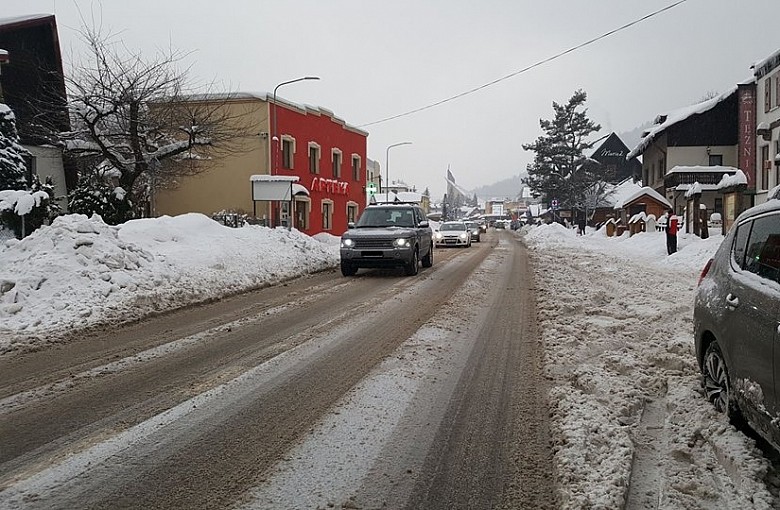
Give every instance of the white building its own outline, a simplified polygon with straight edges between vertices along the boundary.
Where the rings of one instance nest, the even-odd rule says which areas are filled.
[[[755,205],[766,202],[768,191],[780,184],[780,50],[779,50],[764,60],[754,64],[753,69],[756,82],[757,99],[756,104],[756,156],[757,160],[756,173],[756,186]]]

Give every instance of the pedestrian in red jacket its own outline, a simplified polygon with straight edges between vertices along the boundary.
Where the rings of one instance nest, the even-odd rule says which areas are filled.
[[[671,208],[667,210],[666,234],[667,246],[667,251],[669,255],[674,254],[677,250],[678,217],[674,214]]]

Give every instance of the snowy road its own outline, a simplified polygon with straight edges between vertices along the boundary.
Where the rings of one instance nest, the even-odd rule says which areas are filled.
[[[8,508],[221,508],[238,505],[248,508],[386,507],[391,508],[453,508],[468,502],[468,508],[552,507],[555,498],[541,350],[535,336],[531,275],[524,251],[513,237],[503,234],[468,250],[439,250],[436,265],[413,279],[375,271],[344,280],[331,272],[118,329],[98,331],[57,348],[0,358],[0,502]]]
[[[59,342],[44,337],[0,356],[0,508],[368,508],[757,509],[780,508],[777,466],[752,440],[713,411],[700,392],[693,353],[691,307],[699,268],[718,242],[682,237],[678,255],[666,257],[662,238],[652,232],[616,240],[595,233],[580,238],[556,225],[527,231],[528,254],[516,232],[493,232],[471,249],[438,250],[435,266],[410,279],[396,272],[362,271],[354,279],[323,272],[120,328],[109,326]]]

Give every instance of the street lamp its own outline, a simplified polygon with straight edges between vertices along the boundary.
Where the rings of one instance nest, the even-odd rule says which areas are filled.
[[[277,90],[282,86],[301,81],[310,80],[319,80],[320,78],[316,76],[305,76],[280,83],[274,88],[273,95],[273,119],[271,143],[273,152],[273,155],[271,163],[272,166],[270,174],[274,175],[278,174],[278,158],[282,148],[280,139],[277,133],[277,105],[276,101],[277,95]],[[291,229],[294,211],[293,210],[293,197],[291,192],[288,222],[288,229]],[[277,146],[276,150],[273,150],[273,144],[275,140]]]
[[[391,148],[403,145],[409,145],[413,143],[410,141],[406,141],[402,142],[396,143],[387,147],[386,152],[386,181],[385,185],[386,191],[386,202],[389,202],[389,182],[390,184],[389,177],[389,152]]]
[[[280,83],[274,88],[273,95],[273,114],[272,137],[272,142],[277,141],[277,149],[274,153],[272,174],[275,174],[278,168],[278,156],[277,154],[281,148],[280,140],[279,140],[277,132],[277,106],[276,102],[277,96],[277,90],[282,86],[301,81],[310,80],[319,80],[320,78],[316,76],[305,76]]]

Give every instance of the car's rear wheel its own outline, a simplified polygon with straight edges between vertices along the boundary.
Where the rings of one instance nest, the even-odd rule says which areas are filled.
[[[433,244],[431,244],[428,252],[422,259],[422,266],[427,268],[432,266],[433,265],[434,249]]]
[[[347,277],[355,275],[357,272],[358,268],[353,265],[353,264],[345,262],[341,262],[340,269],[341,267],[341,272],[343,276]]]
[[[717,411],[724,413],[731,417],[737,415],[737,410],[736,405],[731,397],[731,386],[727,366],[721,350],[717,342],[712,341],[707,348],[702,366],[704,388],[707,398],[714,406]]]
[[[418,273],[419,265],[419,257],[418,250],[414,249],[410,263],[404,266],[405,274],[408,276],[413,276]]]

